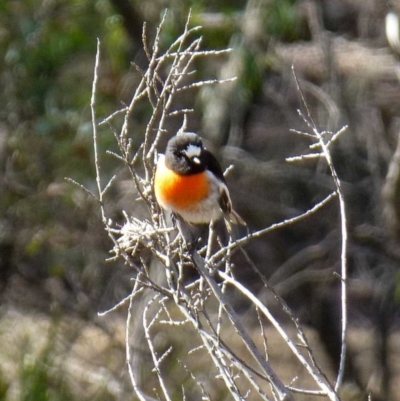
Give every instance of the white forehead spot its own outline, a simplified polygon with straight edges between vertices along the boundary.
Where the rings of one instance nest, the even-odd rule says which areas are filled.
[[[199,157],[201,153],[201,149],[198,145],[194,145],[190,144],[185,151],[185,153],[187,156],[188,157],[192,159],[192,158]]]

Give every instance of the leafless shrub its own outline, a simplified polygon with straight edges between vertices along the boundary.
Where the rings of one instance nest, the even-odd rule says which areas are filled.
[[[113,259],[121,259],[132,268],[134,279],[132,292],[106,314],[125,304],[129,304],[126,325],[126,353],[129,372],[135,395],[141,400],[166,399],[234,399],[291,400],[299,393],[305,397],[316,396],[339,401],[338,391],[342,381],[346,348],[346,243],[347,239],[345,207],[339,179],[331,160],[329,147],[345,129],[335,133],[319,131],[303,99],[304,113],[300,113],[310,132],[295,131],[310,138],[310,152],[289,160],[294,161],[318,157],[326,160],[337,189],[305,213],[236,239],[231,238],[227,244],[211,250],[211,242],[201,250],[189,249],[175,228],[168,226],[153,194],[152,183],[158,144],[162,136],[167,135],[167,121],[172,116],[182,115],[184,129],[189,109],[174,109],[174,99],[181,92],[207,85],[224,83],[217,80],[192,81],[193,63],[198,57],[214,57],[226,52],[200,50],[201,38],[195,37],[200,27],[189,28],[189,18],[182,35],[166,50],[160,53],[160,34],[165,19],[165,15],[157,31],[153,45],[148,48],[145,26],[143,32],[144,49],[148,59],[148,65],[129,104],[103,120],[100,124],[111,124],[118,114],[123,116],[123,122],[119,130],[113,129],[120,153],[113,153],[129,170],[140,201],[145,203],[148,213],[147,218],[141,219],[125,215],[125,224],[121,227],[111,220],[107,214],[106,199],[108,191],[115,181],[115,177],[103,185],[98,144],[98,120],[96,116],[96,91],[100,59],[99,44],[96,60],[91,103],[97,188],[98,194],[90,193],[98,201],[105,229],[113,243]],[[322,207],[334,197],[338,198],[342,221],[341,281],[342,285],[342,344],[341,365],[335,385],[331,384],[323,370],[319,367],[303,328],[284,302],[273,290],[248,257],[243,246],[253,239],[305,218]],[[231,256],[240,251],[289,318],[291,329],[281,324],[268,307],[260,301],[254,293],[234,277],[231,267]],[[294,375],[289,381],[282,379],[269,359],[268,339],[264,328],[267,322],[274,327],[313,384],[312,388],[305,385]],[[257,313],[260,327],[256,332],[245,325],[231,304],[226,292],[230,286],[242,299],[246,299]],[[131,135],[138,135],[131,126],[131,116],[139,105],[144,103],[152,109],[140,148],[133,149]],[[145,368],[134,351],[145,346],[151,358],[149,370],[141,378],[140,371]],[[183,279],[186,269],[195,269],[200,277],[188,283]],[[133,334],[140,325],[143,331],[143,338]],[[210,226],[209,237],[216,238],[214,228]],[[155,270],[166,279],[160,279],[151,272]],[[222,388],[218,394],[216,388]]]

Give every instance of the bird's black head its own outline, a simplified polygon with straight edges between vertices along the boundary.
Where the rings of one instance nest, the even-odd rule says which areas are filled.
[[[165,160],[166,166],[179,174],[186,175],[195,174],[205,170],[207,166],[203,159],[204,159],[204,150],[201,138],[196,134],[187,132],[178,134],[170,139],[167,145],[165,156]]]

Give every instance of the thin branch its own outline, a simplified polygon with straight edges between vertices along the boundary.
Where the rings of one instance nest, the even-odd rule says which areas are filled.
[[[69,177],[65,177],[64,179],[69,182],[75,185],[81,189],[98,202],[99,202],[99,198],[91,191],[83,185],[73,179]]]
[[[192,56],[193,55],[197,57],[200,56],[205,56],[205,57],[209,56],[224,55],[232,52],[232,48],[225,48],[227,49],[217,50],[205,50],[193,52],[189,51],[187,51],[179,53],[175,52],[171,52],[158,58],[157,57],[157,61],[160,61],[166,58],[173,58],[179,55],[188,55]],[[172,47],[177,44],[177,41],[171,46]],[[191,30],[191,32],[188,31],[188,33],[194,32],[194,30]]]
[[[340,215],[341,221],[341,306],[342,318],[341,341],[341,348],[339,368],[335,385],[336,392],[340,387],[342,383],[344,374],[346,356],[347,342],[347,326],[348,322],[347,315],[347,243],[348,239],[346,211],[345,202],[340,180],[334,167],[328,145],[325,141],[323,137],[319,132],[310,112],[308,105],[301,90],[298,79],[292,66],[292,69],[298,91],[301,97],[302,103],[305,108],[307,116],[302,118],[311,129],[321,147],[335,184],[339,200]],[[337,133],[339,134],[345,130],[343,129]]]
[[[100,41],[101,40],[97,39],[97,47],[95,63],[94,70],[94,75],[92,87],[92,92],[90,105],[91,111],[92,121],[93,137],[94,155],[94,159],[96,174],[96,180],[99,197],[98,199],[101,206],[101,210],[103,222],[106,222],[103,201],[103,194],[101,182],[99,155],[97,137],[97,128],[96,113],[95,109],[96,105],[96,95],[98,79],[98,75],[100,59]]]
[[[125,349],[129,374],[131,383],[136,394],[140,401],[148,401],[147,397],[143,394],[137,382],[132,364],[132,356],[130,342],[129,340],[131,336],[130,331],[132,319],[134,300],[136,294],[138,294],[138,283],[136,281],[129,300],[129,305],[126,322],[125,329]]]
[[[115,117],[120,114],[126,113],[126,112],[128,109],[129,108],[125,106],[125,107],[112,113],[112,114],[102,120],[99,124],[100,125],[102,125],[108,123]]]
[[[223,247],[211,257],[209,262],[211,265],[215,265],[219,259],[223,258],[225,254],[243,246],[251,240],[255,238],[258,238],[272,231],[290,224],[293,224],[309,216],[317,211],[327,204],[331,199],[337,195],[335,191],[326,197],[311,208],[305,212],[295,217],[284,220],[281,222],[273,224],[271,226],[249,234],[242,238],[237,240],[225,247]]]
[[[144,287],[141,287],[136,290],[132,290],[132,292],[127,296],[120,301],[115,305],[109,309],[101,312],[98,312],[97,315],[101,317],[106,315],[110,313],[115,311],[126,304],[127,302],[131,300],[131,298],[137,295],[137,293],[138,293],[144,290]]]
[[[149,302],[146,306],[143,313],[143,325],[145,333],[145,337],[147,341],[150,352],[153,360],[154,368],[158,378],[159,383],[163,392],[164,396],[167,401],[171,401],[169,393],[162,374],[160,369],[160,365],[167,355],[171,352],[168,350],[159,358],[156,353],[152,339],[150,333],[151,326],[156,322],[161,311],[160,308],[158,311],[148,324],[147,315],[150,307],[153,303],[159,296],[157,293]]]
[[[287,157],[285,160],[288,162],[295,162],[310,159],[317,159],[325,156],[324,155],[323,153],[311,153],[309,154],[305,154],[297,156]]]
[[[234,77],[233,78],[223,79],[218,79],[206,80],[198,82],[196,82],[177,88],[177,92],[179,92],[190,89],[202,87],[206,85],[213,85],[217,83],[223,83],[232,82],[236,80],[238,78]]]

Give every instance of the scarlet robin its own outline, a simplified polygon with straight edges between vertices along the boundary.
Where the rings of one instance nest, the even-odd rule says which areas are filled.
[[[224,217],[228,229],[230,232],[230,223],[245,224],[243,220],[233,209],[229,193],[220,164],[212,153],[205,148],[200,137],[194,133],[185,132],[178,134],[170,139],[166,148],[165,155],[160,155],[155,174],[154,187],[156,198],[162,208],[178,215],[188,223],[197,224],[209,223]]]

